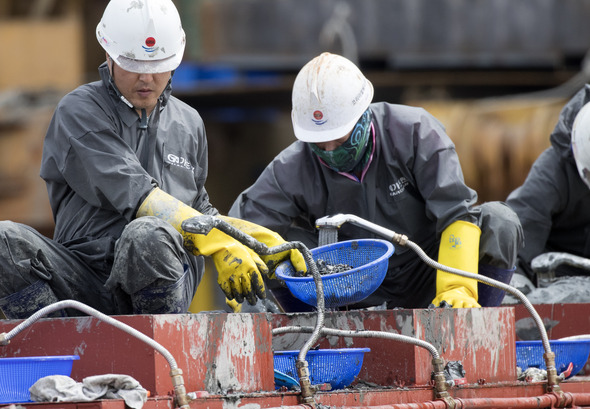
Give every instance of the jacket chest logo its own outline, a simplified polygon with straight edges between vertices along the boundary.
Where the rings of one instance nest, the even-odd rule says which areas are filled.
[[[395,182],[389,185],[388,189],[389,193],[389,196],[393,197],[402,194],[405,190],[406,187],[409,183],[407,179],[408,178],[402,177]]]
[[[185,158],[172,154],[167,154],[166,158],[166,162],[170,164],[171,165],[179,167],[193,171],[194,167],[187,158]]]

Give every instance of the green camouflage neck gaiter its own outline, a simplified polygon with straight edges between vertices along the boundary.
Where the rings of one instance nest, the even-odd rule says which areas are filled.
[[[367,109],[355,125],[349,138],[341,145],[333,151],[327,151],[320,149],[315,143],[310,143],[311,150],[328,165],[332,169],[338,172],[350,172],[362,161],[366,164],[366,160],[370,154],[370,150],[367,149],[370,134],[372,115],[371,109]]]

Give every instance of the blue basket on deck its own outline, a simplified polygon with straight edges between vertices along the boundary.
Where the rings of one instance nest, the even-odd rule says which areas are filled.
[[[81,359],[76,355],[67,355],[65,356],[44,356],[22,357],[0,358],[0,403],[14,403],[31,402],[29,388],[38,380],[46,376],[57,375],[61,375],[70,376],[74,360]]]
[[[366,298],[376,290],[384,280],[388,267],[388,260],[394,252],[394,247],[389,241],[374,239],[361,239],[334,243],[329,245],[318,247],[311,250],[314,261],[322,260],[331,265],[343,264],[350,265],[352,269],[339,273],[324,275],[322,277],[325,305],[326,308],[334,308],[353,304]],[[316,284],[311,274],[306,277],[296,277],[294,268],[290,262],[282,262],[277,268],[275,272],[278,279],[283,280],[294,297],[312,306],[317,306]]]
[[[371,350],[368,348],[344,348],[340,349],[321,349],[308,351],[305,358],[308,364],[310,382],[313,385],[329,383],[333,389],[342,389],[351,384],[359,373],[362,365],[365,353]],[[299,379],[296,367],[296,362],[300,351],[298,350],[292,350],[288,351],[274,351],[274,369],[279,371],[299,381]]]
[[[555,366],[558,374],[565,372],[571,361],[573,368],[569,377],[573,376],[582,370],[588,360],[590,353],[590,339],[582,340],[549,340],[551,350],[555,355]],[[523,371],[531,367],[547,370],[546,369],[545,361],[543,355],[545,351],[541,340],[536,341],[516,341],[516,363]]]

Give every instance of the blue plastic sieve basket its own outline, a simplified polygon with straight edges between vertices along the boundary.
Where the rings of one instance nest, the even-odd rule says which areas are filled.
[[[330,265],[344,264],[350,265],[352,269],[339,273],[324,275],[322,277],[325,305],[327,309],[353,304],[366,298],[376,290],[383,281],[387,272],[389,258],[394,252],[394,245],[387,241],[376,239],[361,239],[334,243],[329,245],[318,247],[310,251],[315,261],[323,260]],[[284,281],[293,296],[309,305],[317,306],[316,286],[313,277],[295,277],[295,270],[290,262],[282,262],[275,271],[277,278]]]
[[[351,384],[359,374],[363,361],[365,353],[371,350],[368,348],[344,348],[342,349],[321,349],[308,351],[305,358],[308,363],[310,381],[312,385],[328,383],[332,386],[332,389],[342,389]],[[296,367],[296,361],[299,354],[299,350],[292,350],[288,351],[274,351],[274,368],[279,371],[297,380],[299,379]]]
[[[46,376],[57,375],[61,375],[70,376],[74,360],[81,359],[76,355],[67,355],[65,356],[45,356],[23,357],[0,358],[0,403],[14,403],[31,402],[29,388],[38,380]]]
[[[585,365],[590,354],[590,339],[582,340],[550,340],[551,351],[555,354],[555,366],[558,374],[564,372],[567,368],[570,362],[573,363],[573,368],[569,377],[576,375]],[[543,357],[544,351],[542,340],[534,341],[516,341],[516,363],[523,371],[530,367],[542,369],[546,369],[545,362]]]

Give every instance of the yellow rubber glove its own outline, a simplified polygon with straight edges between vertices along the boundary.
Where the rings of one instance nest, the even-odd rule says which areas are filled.
[[[185,220],[202,214],[156,187],[142,203],[137,213],[137,217],[148,216],[154,216],[170,223],[184,237],[184,246],[195,255],[211,256],[218,272],[218,283],[228,299],[235,300],[240,303],[245,299],[252,305],[256,304],[257,298],[266,298],[265,290],[262,275],[269,273],[266,265],[254,252],[231,237],[217,229],[212,229],[207,235],[185,232],[180,225]]]
[[[478,274],[479,252],[479,242],[481,231],[475,224],[464,221],[455,221],[444,230],[441,237],[438,260],[440,264],[475,274]],[[466,308],[481,307],[478,303],[477,282],[476,280],[438,270],[437,269],[436,296],[432,303],[438,307],[442,301],[446,301],[454,308]]]
[[[278,233],[251,222],[227,216],[219,216],[219,218],[236,228],[249,235],[270,248],[276,246],[286,243],[285,241]],[[266,264],[270,271],[269,278],[274,279],[275,277],[274,271],[279,263],[288,259],[291,261],[295,271],[307,272],[307,267],[303,256],[300,251],[296,249],[292,249],[279,253],[268,255],[260,255],[260,257]]]
[[[226,303],[232,310],[232,312],[236,313],[240,313],[242,309],[242,304],[238,302],[234,299],[230,300],[226,298]]]

